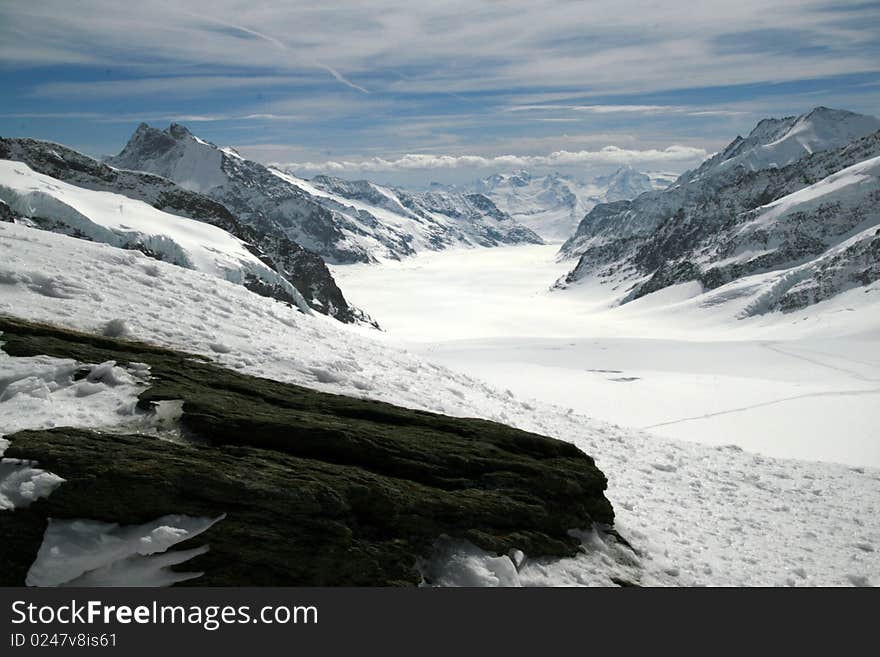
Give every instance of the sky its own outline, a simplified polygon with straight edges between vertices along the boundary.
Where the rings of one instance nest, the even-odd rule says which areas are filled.
[[[322,173],[401,184],[460,183],[509,169],[557,170],[584,178],[627,164],[639,169],[679,172],[693,166],[765,117],[798,114],[821,105],[880,115],[880,2],[812,0],[661,1],[654,2],[571,0],[457,0],[422,2],[409,0],[241,1],[0,0],[0,135],[49,139],[95,156],[117,153],[140,122],[162,127],[178,121],[203,138],[263,162],[284,164],[306,177]]]

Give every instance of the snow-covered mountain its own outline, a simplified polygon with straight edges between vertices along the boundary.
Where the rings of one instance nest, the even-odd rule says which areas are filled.
[[[326,179],[312,183],[289,173],[245,159],[231,148],[220,148],[197,137],[181,125],[173,124],[163,131],[141,124],[118,156],[107,159],[115,167],[151,172],[167,178],[186,188],[199,191],[222,203],[247,223],[268,233],[283,235],[334,263],[370,262],[380,258],[399,258],[427,248],[438,249],[454,245],[493,245],[526,242],[540,243],[539,237],[501,212],[487,199],[454,194],[442,199],[419,199],[411,195],[361,181],[356,183]]]
[[[576,267],[557,284],[563,288],[593,277],[613,286],[619,302],[626,302],[677,283],[697,281],[706,289],[714,289],[751,275],[762,275],[761,283],[737,288],[736,296],[753,295],[747,313],[801,307],[828,297],[857,284],[864,285],[878,277],[876,230],[880,223],[877,207],[880,191],[875,160],[880,151],[880,119],[842,111],[817,108],[803,116],[761,121],[746,139],[739,138],[694,171],[685,173],[667,190],[644,194],[633,200],[598,205],[582,220],[575,235],[561,247],[562,257],[579,257]]]
[[[731,169],[742,168],[751,171],[769,168],[781,168],[815,152],[841,148],[854,140],[880,129],[880,121],[876,117],[819,106],[804,115],[779,118],[770,118],[760,121],[745,139],[739,136],[722,151],[709,158],[694,171],[685,174],[681,177],[686,180],[694,180],[707,176],[714,176]]]
[[[119,170],[58,144],[30,139],[0,138],[0,158],[22,162],[34,171],[89,190],[113,193],[144,202],[163,212],[204,222],[222,229],[245,243],[247,250],[295,286],[312,309],[344,322],[371,321],[360,310],[349,305],[320,256],[303,248],[280,233],[264,231],[244,224],[223,205],[197,192],[186,190],[165,178],[148,173]],[[72,228],[64,223],[62,215],[42,218],[41,227],[69,232]],[[260,290],[264,293],[280,293],[280,299],[290,296],[279,288]],[[92,239],[99,238],[93,231]],[[152,230],[161,230],[157,224]]]
[[[221,278],[294,304],[303,312],[311,313],[311,309],[296,288],[287,280],[249,251],[246,244],[220,228],[209,224],[165,213],[143,202],[117,194],[84,189],[36,172],[22,162],[0,159],[0,196],[13,214],[28,224],[121,248],[138,250],[156,259]],[[155,265],[147,264],[142,268],[144,276],[159,276]]]
[[[474,190],[487,196],[501,209],[548,240],[563,240],[572,236],[579,221],[597,204],[633,198],[645,192],[664,188],[674,180],[676,176],[669,174],[639,172],[630,167],[623,167],[608,175],[599,176],[588,182],[583,182],[556,172],[539,176],[523,170],[508,174],[494,174],[473,184]]]
[[[521,243],[541,243],[540,237],[526,227],[514,221],[483,194],[437,189],[419,192],[384,186],[365,180],[350,181],[330,176],[318,176],[310,180],[300,178],[289,172],[276,172],[299,188],[306,191],[326,208],[348,215],[354,215],[369,226],[383,225],[400,235],[399,246],[394,250],[379,251],[381,256],[395,259],[427,250],[439,250],[450,247],[466,245],[487,247]]]

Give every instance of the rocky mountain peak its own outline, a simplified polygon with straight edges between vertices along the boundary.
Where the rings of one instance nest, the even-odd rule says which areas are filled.
[[[189,129],[185,126],[178,123],[172,122],[169,127],[167,132],[176,139],[182,139],[193,136]]]
[[[723,150],[707,160],[686,179],[691,181],[721,175],[739,168],[749,171],[785,167],[812,153],[840,148],[875,131],[880,129],[880,119],[873,116],[819,106],[799,116],[789,116],[781,118],[767,118],[760,120],[746,138],[738,136]]]

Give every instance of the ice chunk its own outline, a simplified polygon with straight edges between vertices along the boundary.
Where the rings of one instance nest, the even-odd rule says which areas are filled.
[[[32,461],[8,458],[3,458],[0,462],[0,511],[6,511],[26,507],[38,499],[49,496],[64,480],[60,477],[54,474],[38,468],[36,463]]]
[[[215,518],[167,515],[145,524],[128,526],[91,520],[50,520],[35,561],[28,572],[26,584],[30,586],[165,586],[199,576],[201,574],[170,571],[169,566],[182,563],[206,551],[205,547],[184,551],[167,553],[168,549],[176,544],[199,535],[224,518],[223,514]]]
[[[440,540],[432,557],[422,568],[423,575],[430,584],[437,586],[466,587],[521,587],[515,561],[506,555],[497,556],[487,552],[466,541]],[[519,550],[513,551],[522,555]]]

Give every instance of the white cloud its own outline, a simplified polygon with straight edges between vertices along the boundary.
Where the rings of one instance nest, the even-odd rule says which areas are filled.
[[[673,145],[663,149],[635,150],[609,146],[593,151],[588,150],[574,151],[559,150],[546,155],[501,155],[488,157],[477,155],[408,154],[395,159],[388,159],[377,157],[355,161],[342,161],[308,162],[280,164],[275,166],[296,171],[317,171],[339,173],[350,171],[372,172],[467,168],[494,168],[501,169],[527,167],[563,167],[577,165],[635,165],[692,162],[704,159],[707,153],[704,149],[678,145]]]

